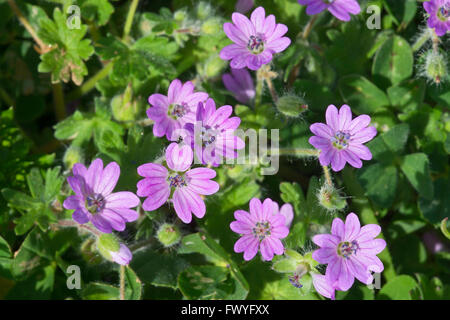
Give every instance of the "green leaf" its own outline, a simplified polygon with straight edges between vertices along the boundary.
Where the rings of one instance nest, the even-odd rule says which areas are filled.
[[[384,0],[383,3],[385,7],[388,12],[394,19],[397,25],[401,25],[402,30],[406,28],[406,27],[412,20],[415,16],[417,9],[417,5],[416,1],[407,0],[403,1],[391,0]]]
[[[355,75],[349,75],[340,79],[339,84],[339,90],[344,101],[351,106],[354,111],[359,114],[369,114],[382,109],[389,105],[389,101],[385,93],[363,76]]]
[[[366,191],[366,195],[374,202],[381,207],[390,207],[395,199],[397,186],[398,174],[397,170],[395,166],[387,166],[377,163],[368,166],[358,171],[358,180]]]
[[[233,282],[230,282],[228,277],[229,273],[226,267],[210,266],[193,266],[180,273],[178,280],[178,285],[180,290],[187,299],[194,300],[207,300],[228,299],[233,290]]]
[[[33,198],[22,192],[14,190],[7,188],[1,190],[3,196],[10,206],[17,209],[26,210],[26,211],[39,209],[42,207],[42,203],[38,200]]]
[[[393,127],[387,132],[381,135],[382,139],[390,151],[400,154],[403,150],[407,141],[409,134],[409,127],[407,123],[403,123]]]
[[[419,107],[422,103],[424,99],[425,95],[425,90],[426,86],[424,80],[407,80],[409,81],[388,88],[387,91],[392,106],[394,106],[399,110],[404,111],[409,110],[413,110]]]
[[[395,35],[383,43],[376,55],[372,67],[372,74],[379,77],[384,82],[389,81],[393,86],[408,78],[412,75],[413,69],[413,62],[414,62],[412,50],[408,42],[400,36]]]
[[[43,199],[44,184],[43,179],[40,172],[38,168],[32,168],[30,172],[27,176],[27,180],[30,191],[33,198],[42,199]]]
[[[119,288],[103,283],[93,282],[88,284],[84,289],[82,289],[81,295],[82,299],[87,300],[119,300]]]
[[[439,178],[434,181],[434,197],[431,199],[427,199],[423,197],[419,197],[419,207],[423,214],[426,219],[430,222],[434,224],[438,224],[445,218],[450,216],[450,198],[448,195],[448,190],[450,190],[450,180],[448,176],[445,178]]]
[[[440,227],[441,231],[444,235],[446,238],[450,240],[450,233],[447,227],[447,225],[448,217],[444,218],[441,222]]]
[[[417,285],[416,281],[411,277],[406,275],[399,275],[384,285],[378,294],[378,299],[387,300],[412,300],[411,293],[412,291]]]
[[[404,157],[400,167],[404,174],[405,174],[409,181],[422,197],[432,200],[433,196],[433,186],[430,174],[428,158],[426,154],[422,153],[416,153],[414,154],[409,154]]]
[[[49,203],[51,201],[55,199],[55,198],[59,193],[64,179],[60,174],[60,167],[58,166],[47,170],[45,178],[44,199],[44,201]]]
[[[155,252],[147,249],[148,250],[141,250],[135,253],[130,265],[130,266],[135,272],[141,281],[151,284],[158,287],[167,287],[175,289],[177,288],[177,278],[179,273],[187,268],[189,264],[185,258],[172,254],[164,254]]]
[[[80,85],[83,81],[83,77],[87,75],[88,71],[84,61],[88,59],[93,54],[94,50],[88,39],[83,39],[87,31],[87,26],[82,24],[80,28],[69,29],[66,15],[61,12],[59,8],[55,8],[53,12],[53,20],[46,18],[40,20],[40,28],[38,32],[41,39],[52,47],[50,51],[41,55],[41,62],[38,67],[38,72],[51,72],[51,77],[52,83],[57,83],[61,81],[67,82],[71,79],[76,85]]]
[[[140,300],[142,295],[142,283],[133,270],[128,266],[125,269],[125,278],[126,282],[125,295],[125,299],[128,300]]]
[[[306,200],[304,196],[303,192],[299,184],[297,183],[282,182],[280,185],[280,192],[281,192],[280,196],[282,200],[286,203],[291,203],[294,208],[296,214],[299,215],[303,215],[304,213],[303,205],[305,204]],[[295,220],[296,215],[294,219]]]
[[[2,237],[0,235],[0,258],[10,258],[12,254],[9,245],[6,240]]]
[[[83,18],[96,22],[100,26],[105,25],[108,21],[111,15],[114,11],[114,7],[110,4],[108,0],[81,0],[81,6],[80,10],[82,14]]]

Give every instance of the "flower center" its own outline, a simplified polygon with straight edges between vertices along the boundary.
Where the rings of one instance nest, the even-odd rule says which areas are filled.
[[[180,103],[182,104],[174,104],[170,105],[169,110],[169,114],[175,119],[181,118],[182,117],[187,114],[189,110],[189,106],[184,102]]]
[[[247,47],[250,52],[254,54],[258,54],[264,51],[264,42],[263,35],[259,34],[255,35],[257,36],[251,35],[248,41]]]
[[[105,201],[104,197],[100,194],[95,194],[88,196],[86,199],[86,207],[89,212],[93,214],[95,214],[99,212],[103,209],[105,205]]]
[[[445,22],[449,19],[450,15],[450,4],[445,4],[445,5],[439,8],[437,12],[437,16],[441,21]]]
[[[217,130],[214,129],[208,126],[204,127],[202,127],[202,131],[201,136],[203,143],[206,146],[212,144],[216,141]]]
[[[187,184],[183,176],[178,174],[174,174],[170,176],[169,177],[168,179],[170,183],[170,187],[174,187],[176,188],[186,186]]]
[[[348,142],[350,138],[350,136],[348,133],[341,131],[337,131],[334,136],[334,137],[331,138],[331,141],[334,147],[339,150],[345,149],[347,148],[349,144]]]
[[[341,242],[338,246],[337,253],[344,258],[348,259],[352,254],[356,254],[357,250],[359,250],[359,246],[357,242],[355,240],[351,242]]]
[[[335,1],[333,0],[324,0],[322,1],[326,4],[331,4]]]
[[[264,221],[262,222],[257,222],[252,230],[253,235],[260,241],[264,240],[267,237],[271,235],[271,227],[269,222],[268,221]]]

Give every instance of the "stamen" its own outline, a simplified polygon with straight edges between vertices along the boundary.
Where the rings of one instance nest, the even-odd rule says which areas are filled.
[[[269,222],[268,221],[264,221],[262,222],[257,222],[252,230],[253,235],[260,241],[264,240],[267,237],[271,235],[271,227]]]
[[[100,194],[94,194],[86,197],[86,207],[89,212],[93,214],[100,212],[104,208],[105,204],[105,200],[103,196]]]
[[[176,175],[169,176],[170,187],[176,187],[174,188],[180,187],[188,185],[187,184],[183,176],[178,174],[174,174]]]
[[[264,44],[263,35],[257,34],[256,36],[252,35],[250,37],[248,41],[247,47],[249,51],[250,51],[254,54],[258,54],[264,51]]]
[[[359,246],[358,244],[355,240],[351,242],[341,242],[338,246],[338,250],[337,248],[338,255],[339,255],[344,258],[347,259],[353,254],[357,254],[355,253],[359,250]]]
[[[350,134],[347,133],[342,131],[337,131],[334,136],[334,137],[331,138],[331,141],[334,147],[339,150],[345,149],[348,147],[350,138]]]
[[[187,114],[189,110],[189,106],[184,102],[180,103],[182,104],[174,104],[170,106],[170,115],[177,119],[182,117]]]

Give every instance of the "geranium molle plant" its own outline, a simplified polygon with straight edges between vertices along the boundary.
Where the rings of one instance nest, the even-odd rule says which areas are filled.
[[[153,130],[153,134],[157,137],[161,137],[165,135],[168,140],[172,140],[172,133],[176,130],[182,128],[187,123],[194,123],[197,107],[199,102],[204,101],[208,98],[208,94],[204,92],[194,92],[194,84],[189,81],[183,84],[180,80],[176,79],[170,83],[167,96],[157,93],[151,95],[148,99],[148,101],[151,106],[147,111],[147,116],[154,121]]]
[[[286,217],[282,214],[277,214],[274,210],[274,203],[270,198],[265,199],[263,203],[257,198],[252,198],[249,204],[250,213],[241,209],[234,212],[235,221],[231,222],[230,229],[242,236],[234,245],[234,251],[237,253],[244,252],[244,260],[247,261],[253,259],[259,250],[263,260],[268,261],[273,259],[274,254],[281,255],[284,251],[284,246],[280,239],[284,238],[289,234],[289,230],[286,224]]]
[[[200,103],[197,109],[196,120],[195,124],[190,124],[184,125],[188,135],[184,137],[184,142],[191,146],[199,160],[204,164],[210,164],[216,167],[223,162],[223,158],[237,158],[237,150],[243,149],[246,145],[242,139],[235,135],[235,131],[239,126],[241,121],[239,117],[230,117],[233,110],[232,106],[226,105],[216,109],[215,103],[213,99],[209,98],[205,104]]]
[[[319,293],[328,292],[325,296],[330,297],[334,296],[334,289],[346,291],[353,285],[355,278],[365,284],[369,284],[373,282],[373,278],[371,271],[379,273],[383,271],[384,267],[382,262],[377,256],[386,246],[386,242],[382,239],[374,239],[381,233],[381,227],[375,224],[371,224],[361,227],[359,220],[355,213],[349,213],[346,218],[345,223],[339,218],[335,218],[332,223],[331,234],[320,234],[313,237],[313,242],[320,247],[313,252],[312,258],[322,264],[327,264],[325,278],[319,277],[314,283],[316,289]]]
[[[338,171],[342,170],[347,162],[353,167],[358,168],[362,167],[362,160],[372,160],[372,155],[369,149],[363,144],[373,139],[377,132],[375,127],[369,126],[371,119],[368,115],[361,115],[352,120],[352,115],[351,108],[347,105],[343,105],[339,110],[333,105],[329,105],[326,111],[326,124],[322,123],[315,123],[310,126],[310,129],[315,135],[309,138],[309,143],[320,150],[319,161],[324,166],[331,164],[333,171]]]
[[[102,159],[95,159],[87,169],[82,163],[76,163],[73,167],[73,176],[69,176],[67,180],[75,195],[72,195],[65,199],[63,205],[65,209],[75,209],[72,216],[75,221],[81,224],[86,223],[90,221],[100,231],[106,233],[110,233],[114,230],[121,231],[125,230],[125,223],[137,220],[139,215],[136,210],[130,209],[139,205],[139,199],[133,192],[125,191],[111,193],[116,185],[120,175],[120,166],[115,162],[111,162],[104,169]]]
[[[438,36],[444,36],[450,29],[450,0],[432,0],[423,2],[423,6],[425,10],[429,15],[427,23],[430,28],[434,29]]]
[[[284,51],[292,41],[287,37],[283,37],[289,29],[283,24],[276,24],[274,15],[265,16],[265,11],[263,7],[258,7],[252,12],[250,20],[245,16],[240,13],[236,12],[232,14],[232,19],[233,23],[225,23],[223,28],[225,33],[234,43],[224,47],[220,53],[220,57],[225,60],[231,60],[230,64],[231,68],[240,69],[246,67],[252,70],[257,70],[263,65],[269,63],[272,59],[274,54]]]
[[[212,169],[208,168],[198,168],[190,169],[193,161],[193,151],[189,146],[185,145],[180,146],[176,143],[172,143],[166,148],[165,157],[167,167],[160,164],[153,163],[149,163],[139,166],[137,169],[138,174],[144,178],[137,183],[137,195],[141,197],[147,197],[142,206],[144,210],[149,211],[156,210],[169,200],[173,205],[176,213],[181,220],[185,223],[191,223],[193,214],[200,219],[205,215],[206,209],[204,201],[200,195],[210,195],[216,193],[219,189],[219,184],[211,180],[216,176],[216,172]]]
[[[344,21],[350,21],[350,14],[360,14],[361,10],[360,6],[356,0],[298,0],[299,4],[307,6],[306,13],[309,15],[314,15],[319,13],[324,10],[328,10],[332,14],[338,19]]]

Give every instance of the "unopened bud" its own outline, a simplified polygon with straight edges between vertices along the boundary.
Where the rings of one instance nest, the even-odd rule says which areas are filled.
[[[116,95],[111,101],[111,108],[113,116],[116,120],[125,122],[127,121],[131,121],[135,120],[135,118],[138,112],[138,102],[133,100],[133,95],[131,85],[128,85],[124,93],[120,95]]]
[[[276,103],[276,106],[279,111],[283,114],[288,117],[297,117],[302,113],[308,109],[308,106],[304,100],[304,99],[296,95],[292,94],[287,94],[282,96],[281,96]]]
[[[321,188],[318,194],[318,198],[319,202],[320,205],[327,210],[332,212],[341,210],[345,208],[347,204],[346,201],[333,186],[331,186],[328,184],[324,184]]]
[[[448,77],[447,62],[446,56],[443,53],[434,51],[435,50],[431,50],[425,53],[425,65],[424,63],[422,74],[433,83],[439,84],[443,81]]]
[[[222,29],[222,24],[220,20],[216,18],[210,18],[203,23],[201,29],[202,32],[209,35],[214,35],[220,33]]]
[[[121,265],[128,265],[132,258],[132,254],[130,250],[123,244],[119,243],[118,239],[112,234],[103,234],[98,237],[97,242],[97,248],[101,255],[106,259],[110,261],[115,262]]]
[[[174,18],[175,20],[180,22],[185,20],[187,18],[187,14],[186,10],[182,9],[175,11],[174,16]]]
[[[196,14],[198,19],[201,20],[205,20],[209,18],[213,15],[213,9],[210,3],[208,2],[202,1],[198,3],[196,10]]]
[[[71,170],[74,164],[79,163],[83,163],[83,153],[82,149],[76,146],[70,146],[66,151],[63,157],[63,162],[65,165],[67,169]]]
[[[89,238],[83,242],[81,246],[81,254],[84,260],[90,264],[96,265],[97,264],[101,263],[102,259],[100,255],[98,254],[96,246],[96,242],[94,238]]]
[[[157,238],[162,245],[167,248],[175,245],[179,243],[181,239],[181,233],[178,228],[175,225],[167,223],[163,223],[165,224],[161,225],[157,232]]]

